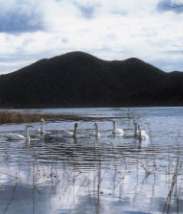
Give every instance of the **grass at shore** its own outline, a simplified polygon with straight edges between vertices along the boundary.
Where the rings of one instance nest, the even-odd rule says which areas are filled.
[[[15,123],[27,123],[38,122],[43,118],[50,121],[53,120],[70,120],[77,121],[82,119],[78,116],[74,115],[67,115],[43,113],[26,113],[14,112],[6,111],[4,112],[0,112],[0,124]]]
[[[59,114],[41,113],[35,113],[27,112],[29,113],[24,112],[6,111],[1,111],[0,114],[0,124],[22,123],[26,123],[41,122],[39,121],[43,118],[47,121],[107,121],[105,120],[110,121],[114,119],[115,119],[128,118],[126,117],[95,117],[83,116],[71,114],[65,115],[67,114]]]

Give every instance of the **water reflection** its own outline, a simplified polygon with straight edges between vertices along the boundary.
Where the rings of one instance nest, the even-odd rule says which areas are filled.
[[[44,213],[63,214],[90,214],[119,213],[134,214],[157,213],[183,213],[183,184],[182,161],[183,145],[181,140],[182,132],[178,135],[174,132],[167,131],[180,122],[173,119],[173,123],[170,122],[170,118],[164,117],[167,124],[170,124],[167,129],[157,126],[155,112],[151,118],[144,118],[149,125],[151,134],[150,142],[140,142],[132,138],[115,137],[111,134],[111,130],[108,123],[103,122],[99,124],[101,134],[101,138],[96,138],[91,125],[85,124],[80,127],[78,138],[64,138],[50,141],[43,139],[33,141],[29,144],[22,142],[1,142],[0,147],[0,213],[6,213],[10,214],[21,213],[36,213],[40,214]],[[124,128],[131,129],[131,122],[127,120],[117,121]],[[121,110],[116,110],[115,115],[121,114]],[[112,111],[108,108],[108,114]],[[47,128],[53,128],[49,124]],[[70,128],[74,125],[70,123]]]

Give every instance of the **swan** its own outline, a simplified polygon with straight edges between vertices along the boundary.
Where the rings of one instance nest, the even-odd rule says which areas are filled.
[[[68,131],[62,130],[61,133],[57,133],[53,134],[47,133],[43,135],[46,140],[59,140],[65,138],[76,138],[77,136],[78,123],[74,123],[74,130],[72,131]]]
[[[70,131],[66,132],[67,134],[74,138],[78,137],[77,136],[78,123],[75,123],[74,126],[74,131],[72,132]]]
[[[46,134],[50,134],[50,132],[47,132],[45,129],[46,120],[43,118],[41,118],[40,123],[40,128],[37,129],[38,134],[37,132],[37,134],[40,136],[44,136]],[[36,133],[35,134],[36,136]]]
[[[112,121],[113,125],[112,133],[115,137],[116,135],[119,136],[124,136],[124,130],[121,128],[116,128],[116,121]]]
[[[38,130],[40,134],[41,135],[45,134],[45,124],[46,122],[44,118],[41,118],[40,122],[41,122],[40,126],[40,130],[39,128]]]
[[[95,129],[95,136],[96,138],[100,138],[100,134],[99,130],[98,125],[97,123],[94,123]]]
[[[25,130],[25,135],[24,140],[28,143],[30,143],[31,139],[29,129],[30,131],[30,128],[34,127],[30,125],[26,125]]]
[[[22,134],[12,133],[4,133],[2,134],[1,132],[0,137],[1,138],[5,140],[11,141],[16,140],[25,140],[25,136],[21,135]]]
[[[35,140],[36,138],[36,140],[38,139],[45,138],[43,137],[47,135],[51,133],[45,130],[45,128],[46,120],[43,118],[41,118],[40,121],[40,127],[32,132],[30,138]]]
[[[149,139],[149,137],[145,130],[141,129],[141,126],[139,125],[137,125],[137,137],[140,141],[144,141]]]
[[[30,142],[30,137],[29,128],[33,127],[29,125],[26,125],[25,128],[25,136],[21,134],[15,133],[2,133],[0,134],[0,138],[2,138],[8,141],[27,140],[25,141]]]
[[[75,130],[71,131],[66,130],[68,131],[63,130],[61,134],[63,138],[64,137],[69,137],[76,138],[77,136],[78,123],[74,123],[74,129]]]

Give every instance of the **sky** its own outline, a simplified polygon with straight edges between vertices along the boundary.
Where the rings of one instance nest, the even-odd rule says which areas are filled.
[[[108,60],[122,60],[131,57],[136,57],[153,64],[167,72],[176,70],[183,71],[183,0],[46,0],[42,1],[38,0],[0,0],[1,13],[0,14],[0,74],[11,72],[43,58],[48,58],[66,53],[72,51],[83,51],[94,55],[100,58]]]

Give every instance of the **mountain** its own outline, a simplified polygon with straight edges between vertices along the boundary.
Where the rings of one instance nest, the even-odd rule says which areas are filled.
[[[81,52],[72,52],[49,59],[44,59],[36,62],[15,72],[0,76],[0,107],[48,107],[71,106],[141,106],[164,105],[183,105],[183,73],[177,72],[167,73],[139,59],[134,58],[118,61],[105,61],[88,54]]]

